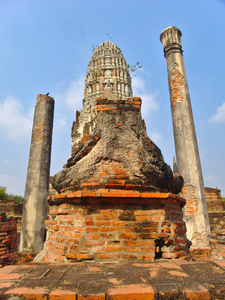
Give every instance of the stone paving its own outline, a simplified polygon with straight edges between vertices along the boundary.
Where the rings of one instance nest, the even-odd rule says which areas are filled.
[[[158,299],[156,300],[169,299],[225,299],[225,261],[195,261],[191,262],[179,260],[171,260],[169,261],[161,260],[156,262],[131,263],[87,262],[81,262],[70,264],[35,264],[11,265],[0,269],[0,299],[21,300],[29,299],[48,300],[56,300],[60,299],[69,300],[79,300],[83,299],[90,300],[113,300]]]

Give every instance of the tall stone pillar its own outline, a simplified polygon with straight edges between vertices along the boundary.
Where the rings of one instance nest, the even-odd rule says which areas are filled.
[[[54,98],[45,95],[38,94],[36,104],[34,115],[30,152],[27,174],[23,211],[21,232],[20,249],[21,252],[36,252],[42,250],[43,246],[45,233],[44,222],[47,216],[47,200],[49,184],[50,161],[51,153],[52,134],[54,107]]]
[[[183,57],[183,52],[181,42],[181,31],[175,27],[168,27],[160,34],[160,40],[163,45],[164,53],[167,63],[168,78],[170,95],[174,134],[177,166],[179,174],[184,178],[184,187],[182,191],[184,199],[186,198],[187,203],[184,209],[184,220],[186,221],[187,231],[187,237],[192,243],[191,249],[197,248],[201,249],[209,246],[209,242],[210,228],[205,196],[204,186],[197,140],[194,123],[190,99],[184,64]]]

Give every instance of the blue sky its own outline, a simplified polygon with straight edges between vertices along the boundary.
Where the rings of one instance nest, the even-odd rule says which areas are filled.
[[[184,59],[199,147],[205,186],[221,189],[221,193],[225,197],[225,141],[224,137],[225,121],[225,20],[225,0],[144,0],[85,0],[81,1],[71,0],[0,0],[0,150],[0,186],[7,186],[7,192],[20,195],[24,194],[34,108],[37,94],[49,92],[55,100],[55,108],[51,168],[51,176],[60,170],[70,156],[71,139],[70,132],[76,110],[82,107],[84,83],[87,65],[92,54],[92,45],[96,46],[109,38],[121,49],[128,64],[135,64],[138,60],[143,66],[133,79],[133,95],[142,97],[143,102],[142,115],[146,122],[148,134],[160,148],[167,163],[172,166],[173,156],[175,155],[166,64],[159,35],[168,26],[177,26],[182,32],[182,42],[184,53]]]

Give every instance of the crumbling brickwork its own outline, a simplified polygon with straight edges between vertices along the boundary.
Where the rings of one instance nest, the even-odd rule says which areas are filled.
[[[112,83],[116,74],[127,80],[126,73],[118,72],[119,68],[111,63],[115,54],[111,53],[112,59],[107,55],[109,49],[118,49],[110,43],[101,46],[101,52],[106,46],[106,57],[102,59],[105,65],[101,66],[109,78],[105,85],[101,95],[93,101],[92,97],[96,96],[96,89],[91,85],[95,92],[89,95],[92,100],[93,111],[84,98],[83,109],[77,116],[76,127],[73,123],[72,131],[82,128],[82,135],[75,133],[72,137],[72,155],[64,166],[63,170],[54,175],[50,182],[58,194],[49,196],[50,213],[49,218],[46,222],[47,238],[43,252],[35,260],[63,262],[86,260],[95,260],[99,261],[112,260],[116,261],[121,260],[148,261],[156,259],[186,258],[188,253],[185,223],[182,218],[182,208],[185,204],[185,200],[176,195],[182,190],[183,180],[179,174],[173,173],[171,169],[164,161],[161,151],[147,135],[144,121],[141,116],[141,106],[142,100],[138,97],[129,97],[126,88],[120,94]],[[88,111],[88,117],[86,122],[80,127],[81,116]],[[88,66],[86,83],[91,83],[90,79],[89,64]],[[128,73],[127,65],[122,61],[122,68]],[[121,88],[120,84],[117,80],[117,88]],[[99,59],[95,62],[98,66]]]
[[[224,202],[221,198],[221,192],[220,190],[216,188],[211,188],[207,187],[205,188],[205,192],[206,198],[208,211],[225,211],[225,200]]]
[[[50,202],[50,211],[49,218],[46,222],[46,228],[48,229],[49,239],[47,242],[47,255],[43,261],[47,261],[70,262],[84,260],[133,260],[148,261],[163,258],[167,259],[176,258],[186,258],[188,253],[186,235],[185,236],[186,229],[185,224],[182,219],[182,208],[185,202],[181,197],[163,193],[157,193],[141,192],[130,190],[124,191],[118,190],[102,189],[97,191],[85,190],[75,192],[62,195],[51,196]]]
[[[16,219],[17,223],[17,232],[20,232],[21,228],[22,211],[23,207],[23,203],[17,203],[13,201],[11,201],[7,199],[8,200],[0,200],[0,211],[2,212],[4,211],[9,219],[9,217],[13,217]]]
[[[0,266],[4,266],[16,263],[18,259],[17,240],[17,225],[16,221],[12,216],[11,218],[7,218],[6,214],[3,212],[4,213],[0,213]]]
[[[66,190],[75,190],[86,187],[90,181],[94,183],[95,187],[103,187],[109,184],[117,184],[117,188],[123,189],[128,184],[133,185],[142,189],[149,189],[153,190],[158,189],[167,192],[179,193],[182,187],[183,181],[181,177],[177,174],[173,174],[171,168],[165,163],[160,150],[147,135],[141,116],[141,98],[135,97],[125,100],[114,100],[111,98],[112,92],[95,100],[97,113],[96,120],[96,128],[92,135],[87,136],[78,143],[76,151],[68,161],[63,170],[56,174],[52,179],[52,184],[59,194]],[[123,170],[121,174],[115,168],[107,171],[103,171],[104,167],[111,163]],[[116,175],[120,175],[120,180]]]
[[[182,102],[184,99],[185,84],[184,80],[184,76],[179,71],[177,63],[174,63],[174,67],[172,70],[172,75],[173,76],[169,77],[170,86],[171,98],[172,109],[175,110],[176,108],[176,103],[178,102]],[[167,57],[167,64],[169,64],[169,60]]]

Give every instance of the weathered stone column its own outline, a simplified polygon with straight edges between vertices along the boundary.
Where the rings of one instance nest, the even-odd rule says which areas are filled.
[[[45,235],[44,222],[47,216],[47,200],[49,184],[50,159],[51,155],[52,132],[54,108],[54,99],[46,95],[38,94],[36,104],[34,115],[30,152],[27,175],[23,211],[20,246],[20,251],[35,252],[42,250]]]
[[[160,40],[163,44],[164,54],[167,62],[167,66],[172,115],[177,165],[179,174],[184,178],[184,187],[182,191],[184,198],[186,198],[187,204],[184,209],[184,220],[186,221],[187,229],[187,236],[189,240],[191,240],[193,248],[202,248],[210,246],[208,238],[210,234],[210,227],[206,203],[203,179],[197,141],[191,105],[185,70],[183,58],[183,52],[181,42],[181,31],[175,27],[168,27],[160,34]]]

